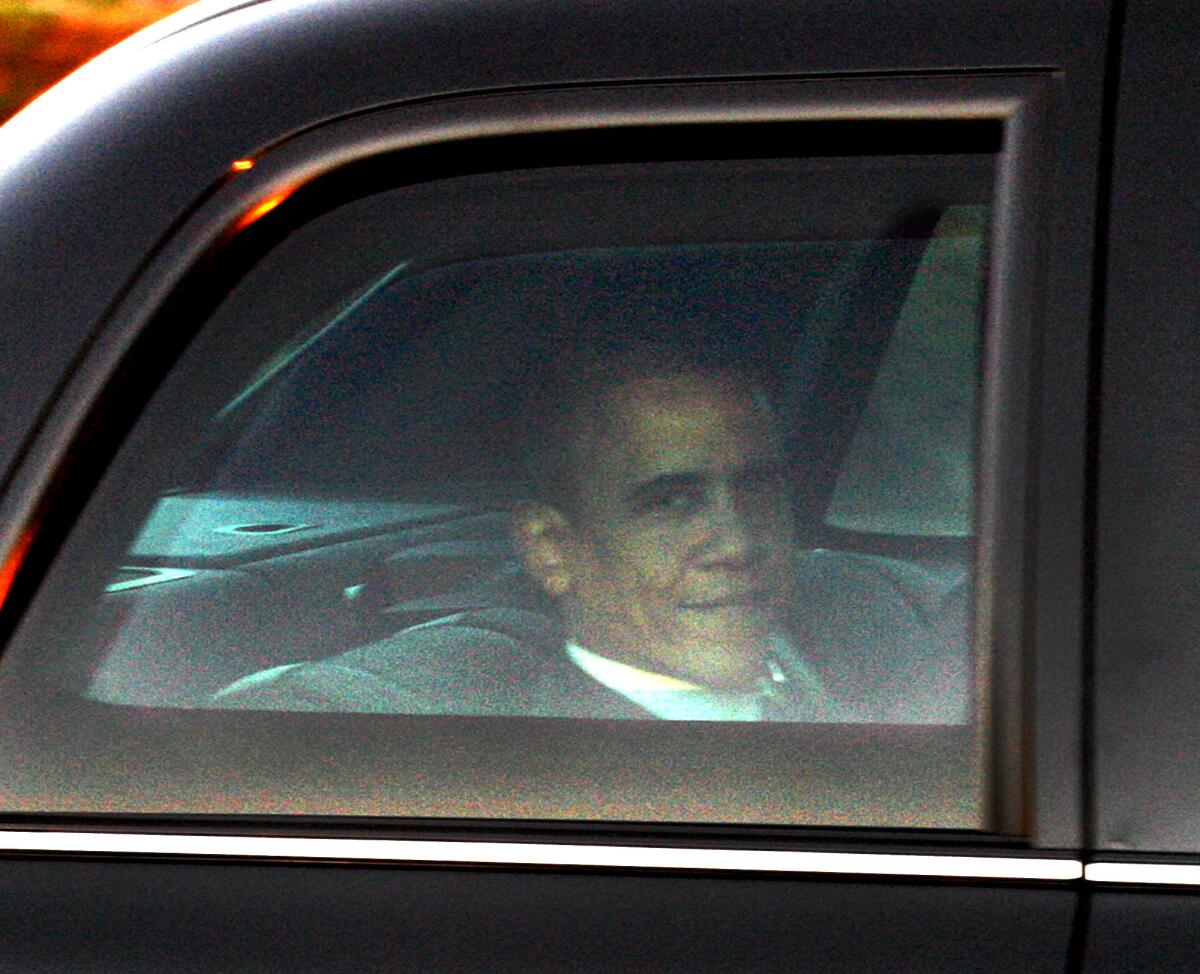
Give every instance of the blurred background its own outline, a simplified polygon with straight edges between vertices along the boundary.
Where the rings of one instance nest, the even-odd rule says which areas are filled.
[[[192,0],[0,0],[0,124],[36,96],[82,64],[130,34],[186,5]]]

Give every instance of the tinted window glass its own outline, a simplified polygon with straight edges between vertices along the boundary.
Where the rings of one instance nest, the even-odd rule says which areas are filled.
[[[873,774],[851,752],[880,732],[897,747],[936,727],[941,741],[925,750],[954,779],[915,787],[955,796],[938,812],[876,807],[837,784],[766,810],[750,795],[711,797],[709,813],[634,794],[655,772],[645,764],[619,768],[611,795],[584,815],[972,826],[982,813],[977,660],[970,639],[974,457],[991,155],[578,167],[467,177],[410,187],[351,203],[296,230],[246,274],[167,379],[119,457],[72,543],[89,551],[66,586],[90,626],[52,635],[72,662],[58,677],[16,652],[6,664],[114,711],[221,735],[234,726],[283,727],[300,715],[319,737],[357,714],[390,740],[394,718],[423,717],[398,746],[431,747],[447,727],[495,747],[489,761],[531,763],[521,747],[561,749],[562,737],[634,747],[653,764],[728,746],[724,725],[748,725],[738,747],[770,739],[791,775],[805,774],[805,734],[828,734],[835,779]],[[574,800],[548,776],[522,784],[490,814],[561,817]],[[568,750],[562,773],[585,779],[588,761]],[[418,807],[453,815],[471,796]],[[412,814],[414,805],[392,795],[383,809]],[[553,792],[558,812],[526,795]]]

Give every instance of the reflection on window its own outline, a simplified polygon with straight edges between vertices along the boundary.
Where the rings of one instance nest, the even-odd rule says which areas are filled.
[[[829,507],[827,523],[852,530],[892,534],[967,537],[972,532],[975,425],[982,288],[982,253],[986,211],[983,207],[956,207],[943,216],[923,255],[867,401],[865,412],[846,457]]]
[[[974,675],[967,625],[985,211],[957,206],[938,214],[927,234],[867,240],[600,247],[426,263],[412,259],[270,353],[210,421],[196,474],[158,502],[104,598],[109,642],[88,694],[111,703],[190,708],[811,723],[965,724],[972,720]]]

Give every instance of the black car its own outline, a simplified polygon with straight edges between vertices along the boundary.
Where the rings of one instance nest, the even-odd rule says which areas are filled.
[[[112,970],[1190,970],[1200,958],[1192,932],[1200,883],[1194,644],[1200,636],[1200,318],[1197,155],[1200,7],[1148,0],[858,3],[794,0],[552,4],[545,0],[203,0],[87,64],[0,129],[0,741],[0,965],[13,971]],[[735,643],[754,665],[749,684],[724,671]]]

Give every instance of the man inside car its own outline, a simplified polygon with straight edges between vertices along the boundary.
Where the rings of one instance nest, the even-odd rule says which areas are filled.
[[[566,635],[565,653],[581,671],[650,714],[659,718],[720,720],[831,719],[836,711],[813,672],[791,645],[784,620],[792,587],[792,513],[777,420],[756,377],[728,366],[706,365],[652,350],[638,350],[577,365],[569,390],[551,393],[534,432],[538,499],[518,509],[513,530],[527,573],[558,603]]]
[[[410,713],[531,715],[692,720],[837,720],[837,708],[789,637],[785,617],[791,591],[792,517],[777,420],[758,379],[746,370],[696,361],[674,351],[638,346],[600,355],[576,355],[538,386],[522,438],[535,497],[514,510],[511,532],[527,576],[557,604],[557,625],[542,625],[527,611],[499,609],[461,613],[319,663],[294,664],[246,677],[217,694],[216,704],[249,708]]]

